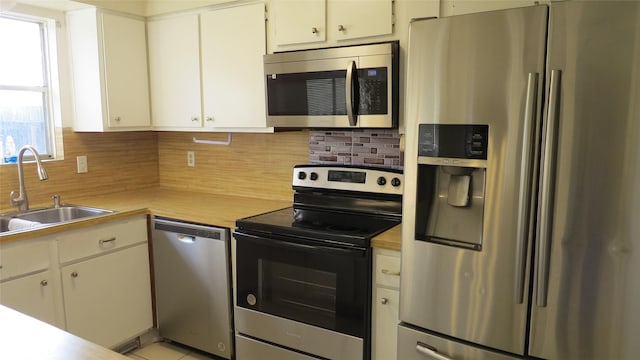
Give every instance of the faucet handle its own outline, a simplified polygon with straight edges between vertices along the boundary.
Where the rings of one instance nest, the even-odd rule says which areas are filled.
[[[60,195],[57,194],[52,196],[53,202],[53,204],[55,208],[59,208],[60,206]]]
[[[10,202],[12,206],[19,206],[23,204],[24,202],[24,198],[20,196],[20,194],[15,191],[11,191],[10,194]]]

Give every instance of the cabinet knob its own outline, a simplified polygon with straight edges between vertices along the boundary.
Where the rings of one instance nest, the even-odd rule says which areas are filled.
[[[190,120],[192,120],[192,122],[196,122],[200,120],[199,119],[198,117],[194,117]]]
[[[118,117],[114,117],[116,118],[114,119],[116,122],[120,122],[121,121],[121,117],[120,116],[116,116]]]
[[[319,30],[315,27],[314,26],[311,30],[312,34],[316,34],[316,36],[319,32]]]
[[[48,281],[47,280],[43,280],[40,282],[41,286],[46,286],[48,285]]]
[[[75,271],[71,273],[71,277],[73,278],[77,278],[78,277],[78,273]]]
[[[214,118],[213,120],[213,117],[206,117],[206,119],[204,119],[208,122],[213,122]]]
[[[381,302],[381,304],[385,305],[389,302],[388,298],[382,298],[380,302]]]
[[[338,25],[338,31],[342,32],[346,31],[346,28],[342,25]]]

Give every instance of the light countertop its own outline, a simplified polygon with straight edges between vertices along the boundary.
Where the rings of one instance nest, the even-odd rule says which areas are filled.
[[[0,359],[51,360],[128,360],[129,358],[64,331],[51,325],[1,305],[0,306]]]
[[[273,210],[291,206],[291,201],[282,201],[184,191],[179,191],[157,187],[139,190],[127,191],[89,197],[72,197],[60,199],[62,203],[96,207],[115,211],[114,213],[37,229],[0,236],[0,242],[6,242],[46,235],[111,221],[140,214],[148,214],[186,221],[230,228],[235,228],[235,220]],[[399,225],[375,237],[372,241],[372,246],[382,248],[394,250],[400,250],[401,226]],[[33,208],[40,206],[50,206],[50,204],[35,204]]]

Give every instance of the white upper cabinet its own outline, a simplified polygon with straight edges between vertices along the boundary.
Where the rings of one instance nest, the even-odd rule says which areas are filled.
[[[393,34],[393,0],[302,0],[270,0],[270,17],[273,37],[272,44],[278,49],[288,49],[290,45],[309,44],[309,47],[318,47],[320,42],[325,42],[329,45],[339,45],[339,41]]]
[[[393,21],[392,0],[369,0],[365,2],[361,0],[329,0],[327,5],[329,25],[328,29],[331,37],[337,40],[346,40],[367,37],[387,35],[393,33]]]
[[[145,20],[139,17],[91,8],[68,12],[67,17],[69,32],[75,113],[73,127],[74,131],[112,131],[145,130],[150,128],[149,92]]]
[[[327,27],[326,26],[326,0],[271,0],[271,19],[275,35],[275,43],[278,45],[288,45],[306,43],[322,42],[326,40]]]
[[[265,88],[263,70],[263,56],[266,50],[264,11],[264,4],[251,4],[253,5],[230,7],[201,14],[201,41],[202,81],[205,127],[222,128],[262,128],[266,127]]]
[[[149,71],[150,76],[151,92],[152,124],[154,128],[202,128],[200,81],[199,17],[196,13],[148,21]]]
[[[273,131],[266,127],[265,100],[262,57],[266,50],[264,4],[258,2],[249,4],[211,8],[198,12],[158,17],[148,21],[152,116],[153,129],[161,130],[212,131]]]

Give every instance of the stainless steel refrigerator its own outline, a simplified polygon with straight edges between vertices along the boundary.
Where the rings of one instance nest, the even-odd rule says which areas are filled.
[[[640,1],[566,1],[531,7],[414,21],[410,29],[405,117],[406,137],[400,316],[398,331],[398,359],[492,359],[537,358],[553,360],[628,360],[640,357],[640,191]]]

